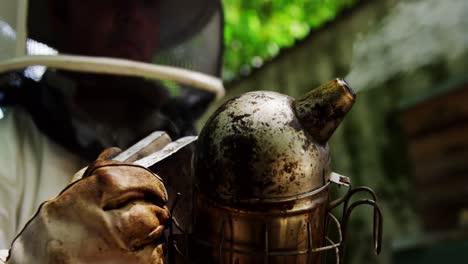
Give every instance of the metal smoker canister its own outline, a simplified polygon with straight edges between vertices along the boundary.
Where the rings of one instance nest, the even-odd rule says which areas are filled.
[[[355,102],[355,95],[344,80],[336,79],[311,91],[299,100],[276,92],[262,91],[246,93],[225,103],[211,116],[200,135],[194,159],[194,173],[196,185],[190,251],[190,259],[192,263],[320,263],[321,259],[320,249],[326,246],[326,233],[329,202],[330,166],[330,159],[327,141]]]

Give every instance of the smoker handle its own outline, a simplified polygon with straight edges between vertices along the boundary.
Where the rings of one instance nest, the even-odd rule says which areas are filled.
[[[343,205],[342,226],[342,230],[343,242],[340,248],[340,259],[343,260],[345,252],[345,243],[347,235],[347,232],[349,221],[351,214],[355,208],[361,205],[368,205],[374,208],[373,223],[373,234],[374,250],[376,254],[379,254],[381,250],[383,233],[383,219],[382,212],[377,202],[377,197],[375,193],[370,188],[366,187],[362,187],[352,188],[351,185],[348,192],[343,198],[344,207]],[[349,204],[351,197],[357,193],[363,193],[363,192],[371,195],[373,199],[363,199],[353,202]]]

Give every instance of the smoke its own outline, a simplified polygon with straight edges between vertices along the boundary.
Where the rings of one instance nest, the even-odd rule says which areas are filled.
[[[413,0],[411,1],[402,1],[396,5],[374,30],[356,42],[353,48],[353,60],[351,64],[351,71],[345,79],[354,87],[359,90],[375,87],[400,73],[410,72],[420,67],[442,60],[450,61],[466,53],[468,49],[468,0]]]

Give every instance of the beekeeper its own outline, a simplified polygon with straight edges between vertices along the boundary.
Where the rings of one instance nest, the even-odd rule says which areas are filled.
[[[195,132],[193,124],[215,97],[223,94],[223,88],[219,78],[222,53],[223,21],[220,0],[98,0],[19,0],[0,2],[0,248],[8,249],[0,252],[0,260],[13,263],[163,263],[163,231],[169,215],[166,204],[168,195],[161,179],[147,168],[111,160],[120,150],[114,148],[101,152],[108,147],[126,148],[153,131],[164,130],[174,139]],[[70,184],[71,177],[84,166],[89,166],[81,180]]]

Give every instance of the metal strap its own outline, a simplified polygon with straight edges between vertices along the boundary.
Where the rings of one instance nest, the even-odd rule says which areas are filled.
[[[343,175],[337,174],[339,173],[332,172],[330,175],[330,176],[329,180],[332,182],[342,186],[349,186],[351,183],[351,179],[348,177]]]

